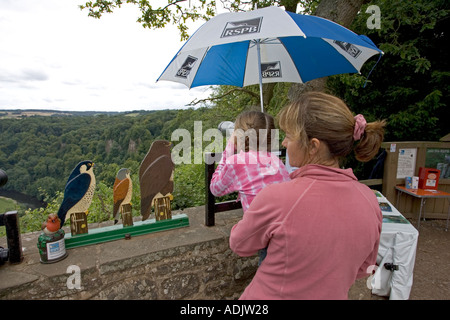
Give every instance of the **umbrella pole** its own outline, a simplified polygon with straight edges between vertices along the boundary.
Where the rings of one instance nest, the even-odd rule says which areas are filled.
[[[264,112],[263,101],[263,96],[262,77],[261,64],[260,47],[260,39],[256,40],[257,47],[258,65],[259,80],[260,96],[261,112]]]

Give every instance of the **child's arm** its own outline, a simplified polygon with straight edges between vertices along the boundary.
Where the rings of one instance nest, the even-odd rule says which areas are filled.
[[[228,157],[234,154],[234,135],[232,135],[229,140],[227,144],[225,149],[222,154],[222,157],[213,175],[210,185],[210,189],[214,196],[220,196],[228,194],[238,190],[235,185],[236,181],[236,175],[232,164],[226,162]]]

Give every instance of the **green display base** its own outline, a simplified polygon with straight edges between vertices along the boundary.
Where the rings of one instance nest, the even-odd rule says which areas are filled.
[[[189,226],[189,218],[184,214],[173,215],[171,219],[156,221],[154,219],[150,219],[143,221],[134,222],[134,225],[125,227],[121,224],[100,228],[95,228],[89,231],[85,234],[74,235],[68,234],[65,235],[65,245],[66,249],[102,243],[125,238],[130,236],[130,237],[142,235],[150,233],[162,231]]]

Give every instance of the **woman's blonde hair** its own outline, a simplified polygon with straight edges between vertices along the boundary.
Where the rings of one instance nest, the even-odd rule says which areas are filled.
[[[356,123],[355,117],[345,103],[340,99],[334,96],[320,92],[309,92],[304,94],[296,101],[289,104],[282,109],[278,115],[279,123],[281,129],[292,136],[292,139],[297,140],[302,148],[308,148],[310,139],[315,138],[327,144],[331,156],[335,158],[341,158],[347,156],[353,149],[357,160],[367,162],[377,154],[384,137],[384,127],[386,123],[384,120],[367,123],[364,132],[356,145],[353,137]]]
[[[270,115],[261,111],[249,110],[251,111],[246,111],[238,115],[235,122],[235,145],[237,149],[240,144],[238,139],[245,139],[243,142],[245,147],[240,149],[246,152],[250,150],[259,151],[270,149],[271,143],[272,130],[275,129],[275,119]],[[253,136],[255,140],[251,141]]]

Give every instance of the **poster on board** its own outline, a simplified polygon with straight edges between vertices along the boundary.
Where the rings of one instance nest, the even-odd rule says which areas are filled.
[[[403,179],[406,177],[410,177],[414,176],[415,166],[416,164],[417,148],[406,148],[402,149],[399,149],[398,163],[397,168],[397,179]]]

